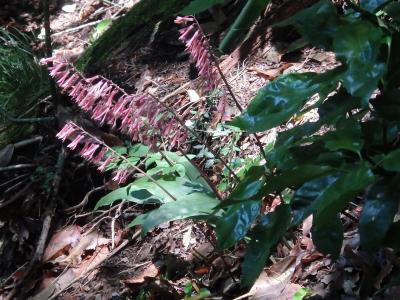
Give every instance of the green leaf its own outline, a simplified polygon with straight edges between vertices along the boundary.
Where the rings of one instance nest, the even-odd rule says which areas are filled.
[[[125,199],[129,198],[128,193],[129,185],[127,185],[127,186],[119,188],[109,193],[105,196],[100,199],[97,203],[94,209],[96,210],[100,207],[110,205],[114,203],[114,202],[118,200]]]
[[[284,171],[281,173],[271,177],[267,178],[266,182],[266,186],[263,190],[263,195],[275,192],[280,192],[286,188],[296,189],[304,183],[317,177],[323,176],[333,171],[333,168],[329,166],[313,165],[300,165],[290,170]]]
[[[242,266],[242,285],[249,286],[254,282],[262,271],[270,254],[270,250],[279,240],[286,231],[290,222],[290,210],[288,205],[281,204],[272,212],[263,217],[258,225],[251,231],[250,236],[251,240],[247,248],[247,249]]]
[[[393,183],[383,181],[379,181],[370,188],[365,198],[365,201],[359,222],[360,243],[363,249],[371,253],[378,250],[388,231],[392,223],[398,207],[398,192],[393,188]]]
[[[312,291],[308,288],[301,288],[296,291],[296,292],[293,296],[292,300],[302,300],[306,297],[310,295],[311,295]]]
[[[346,116],[347,112],[359,107],[360,103],[359,99],[354,97],[347,93],[345,89],[341,88],[337,93],[329,97],[320,105],[318,109],[318,113],[320,117],[320,121],[326,124],[334,124],[340,119]]]
[[[400,221],[398,221],[393,223],[392,223],[386,235],[385,239],[383,243],[385,247],[393,248],[394,250],[399,251],[400,249],[400,238],[398,232],[399,234],[400,228]]]
[[[378,115],[389,121],[398,121],[400,114],[400,91],[397,89],[388,91],[381,95],[370,101],[376,111]]]
[[[257,194],[265,183],[265,170],[264,166],[252,166],[247,172],[243,180],[241,180],[235,189],[230,196],[230,199],[237,200],[246,200],[251,198]]]
[[[377,87],[378,81],[384,74],[386,70],[385,64],[378,61],[379,50],[384,41],[384,36],[382,30],[378,27],[367,21],[358,20],[356,21],[348,21],[343,25],[339,27],[334,39],[334,50],[338,59],[342,61],[347,65],[348,69],[343,75],[343,85],[351,95],[358,97],[363,99],[363,105],[366,106],[370,96]]]
[[[311,180],[303,184],[300,188],[296,190],[291,201],[291,207],[293,211],[293,215],[292,226],[298,226],[305,219],[315,211],[317,207],[318,202],[315,201],[321,194],[324,189],[328,186],[332,184],[339,178],[339,174],[333,174],[326,176],[322,177]]]
[[[179,14],[186,15],[193,15],[199,13],[208,9],[218,4],[222,4],[227,0],[194,0],[179,12]]]
[[[385,6],[384,10],[388,15],[390,17],[394,20],[396,21],[400,21],[400,3],[398,2],[394,2],[390,3],[386,6]]]
[[[363,191],[367,186],[373,182],[375,177],[370,168],[368,163],[362,163],[358,165],[349,166],[350,171],[344,174],[337,180],[323,190],[321,194],[316,200],[318,204],[317,213],[318,219],[323,220],[328,219],[341,211],[349,201]]]
[[[259,90],[258,94],[243,113],[232,121],[231,124],[249,132],[256,132],[268,130],[286,121],[301,109],[311,96],[317,93],[324,93],[331,90],[337,86],[338,75],[342,72],[340,68],[321,74],[313,73],[291,74],[281,76],[276,79],[263,88]]]
[[[360,152],[364,144],[364,139],[363,141],[361,127],[358,121],[354,119],[342,119],[337,122],[336,126],[336,130],[328,132],[321,138],[324,142],[327,149],[334,151],[339,150],[339,149],[352,151],[360,155]]]
[[[142,234],[144,235],[154,227],[166,222],[171,221],[193,217],[203,216],[207,216],[211,214],[219,201],[205,193],[193,192],[193,193],[180,196],[176,201],[166,203],[158,208],[140,216],[133,220],[128,226],[131,227],[137,225],[142,225]]]
[[[327,50],[331,50],[333,41],[338,25],[338,18],[336,9],[330,0],[322,0],[310,7],[301,11],[288,19],[274,26],[286,26],[290,25],[294,26],[299,33],[310,43],[316,46]]]
[[[312,239],[318,250],[324,254],[331,254],[334,259],[338,258],[340,254],[343,240],[343,227],[340,218],[338,214],[332,216],[328,219],[324,219],[319,216],[314,216],[312,230]]]
[[[248,33],[249,29],[260,16],[261,13],[265,8],[269,2],[269,0],[248,0],[239,15],[229,29],[226,35],[222,41],[219,48],[221,52],[226,53],[230,52],[243,38],[246,33]]]
[[[215,223],[216,227],[217,242],[220,249],[224,249],[228,248],[232,246],[237,242],[244,238],[253,223],[258,215],[261,207],[261,201],[249,201],[231,206],[228,209]]]
[[[385,170],[389,171],[400,172],[400,149],[398,149],[391,152],[385,156],[384,157],[380,163]]]
[[[369,12],[374,13],[381,8],[385,6],[385,5],[394,0],[360,0],[360,4],[361,8]]]

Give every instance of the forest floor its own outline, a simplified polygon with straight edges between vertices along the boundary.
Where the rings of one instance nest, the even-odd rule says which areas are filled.
[[[116,186],[107,176],[100,174],[73,152],[65,152],[54,136],[57,132],[54,126],[39,124],[26,139],[0,151],[0,299],[32,296],[36,299],[181,299],[279,299],[294,299],[294,294],[309,293],[313,299],[354,299],[373,288],[379,289],[394,265],[399,265],[398,257],[391,257],[377,273],[357,251],[359,240],[356,225],[361,209],[355,202],[342,215],[345,231],[345,239],[341,256],[336,262],[316,251],[310,236],[311,219],[307,219],[302,226],[279,243],[270,259],[270,263],[250,291],[239,287],[240,263],[245,251],[245,244],[241,243],[229,251],[219,252],[215,250],[213,232],[206,224],[189,221],[177,221],[161,225],[142,238],[138,233],[140,228],[126,229],[126,225],[135,217],[150,208],[125,201],[103,210],[92,210],[97,201]],[[209,126],[203,129],[211,134],[215,151],[225,147],[238,147],[237,151],[230,151],[233,159],[258,154],[249,137],[240,138],[236,145],[224,146],[234,133],[226,133],[219,124],[233,118],[239,111],[228,101],[224,116],[216,114],[202,101],[194,100],[188,90],[196,91],[195,95],[202,95],[193,77],[190,62],[184,54],[182,46],[176,42],[177,29],[172,26],[164,31],[151,42],[133,52],[125,51],[110,59],[98,72],[105,77],[112,80],[128,92],[147,91],[160,97],[172,94],[177,97],[188,114],[195,110],[196,115],[206,115]],[[280,74],[290,72],[324,71],[337,65],[333,54],[306,47],[293,51],[287,50],[299,41],[290,38],[270,38],[258,47],[254,54],[240,62],[229,56],[221,58],[224,73],[240,103],[245,107],[260,88]],[[108,26],[110,20],[118,18],[135,5],[135,0],[104,1],[96,0],[76,0],[52,6],[51,15],[52,38],[55,52],[73,63],[88,45]],[[9,1],[0,12],[0,26],[14,26],[25,32],[42,33],[41,15],[38,4],[30,1],[27,8],[22,8],[18,1]],[[285,126],[265,133],[260,140],[265,145],[273,142],[278,132],[316,118],[316,114],[312,111],[304,117],[290,120]],[[60,126],[65,118],[78,113],[71,107],[56,107],[48,100],[43,100],[39,107],[45,112],[57,115]],[[211,181],[217,184],[222,178],[220,165],[212,164],[205,169]],[[31,261],[40,246],[44,247],[43,263]],[[207,32],[219,30],[217,22],[204,24]],[[50,209],[44,205],[53,197],[58,206]],[[119,139],[111,132],[106,135],[112,140]],[[198,157],[199,164],[204,166],[207,161]],[[14,166],[24,164],[29,167],[20,169]]]

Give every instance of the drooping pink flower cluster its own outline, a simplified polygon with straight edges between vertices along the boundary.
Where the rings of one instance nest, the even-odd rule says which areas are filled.
[[[215,67],[213,66],[210,53],[209,52],[209,47],[208,40],[203,33],[194,17],[185,16],[183,17],[178,16],[175,20],[175,24],[185,25],[180,31],[180,35],[179,39],[186,44],[186,49],[189,53],[192,59],[196,62],[196,66],[199,72],[199,75],[203,77],[207,84],[207,89],[212,90],[216,88],[218,84],[219,78],[218,73]]]
[[[109,150],[106,145],[99,140],[90,136],[88,133],[71,121],[68,121],[56,136],[64,142],[68,139],[70,141],[67,147],[72,150],[79,149],[79,154],[85,159],[98,167],[98,170],[102,172],[106,170],[109,165],[116,162],[121,161],[121,159],[113,155]],[[127,167],[118,169],[113,172],[113,180],[120,184],[125,182],[130,175],[134,172],[134,169]]]
[[[165,109],[156,101],[147,95],[129,95],[125,91],[109,80],[101,76],[95,76],[90,78],[86,78],[68,63],[57,57],[42,59],[41,63],[47,65],[51,76],[55,79],[58,86],[70,96],[80,108],[89,113],[92,119],[96,121],[101,125],[106,124],[118,129],[121,133],[126,134],[131,137],[133,141],[139,141],[150,146],[154,146],[160,136],[169,142],[169,148],[179,147],[180,143],[186,140],[186,131],[183,131],[178,121]]]

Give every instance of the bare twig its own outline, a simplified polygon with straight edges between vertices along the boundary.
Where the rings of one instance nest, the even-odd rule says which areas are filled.
[[[11,204],[17,200],[29,190],[31,186],[31,184],[27,184],[27,185],[15,194],[8,200],[3,202],[0,202],[0,209],[1,209]]]
[[[16,123],[33,123],[50,122],[55,120],[55,117],[50,117],[32,118],[16,118],[12,116],[10,116],[6,110],[1,107],[0,108],[0,114],[8,120],[8,121]]]
[[[13,165],[5,167],[0,167],[0,172],[4,171],[8,171],[17,170],[23,169],[36,167],[36,164],[16,164],[18,165]]]
[[[84,197],[82,201],[78,204],[74,206],[64,209],[65,212],[69,213],[73,212],[78,209],[81,208],[82,208],[88,203],[89,199],[90,196],[94,193],[103,189],[104,189],[104,185],[97,187],[89,191]]]

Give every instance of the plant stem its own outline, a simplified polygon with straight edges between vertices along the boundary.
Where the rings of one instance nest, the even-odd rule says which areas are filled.
[[[98,143],[104,146],[111,152],[119,158],[128,163],[131,167],[154,183],[156,185],[170,197],[175,201],[177,200],[174,196],[154,179],[145,172],[139,168],[131,162],[125,157],[110,147],[101,140],[96,137],[88,132],[78,125],[74,123],[74,125],[87,135],[93,139]]]
[[[180,118],[174,110],[166,105],[166,104],[162,102],[156,97],[150,93],[148,93],[152,98],[164,107],[167,111],[171,113],[178,122],[190,133],[203,145],[218,159],[220,160],[227,169],[232,176],[237,180],[240,180],[237,176],[229,166],[222,158],[221,156],[212,149],[207,147],[197,133],[186,125],[184,121]]]

